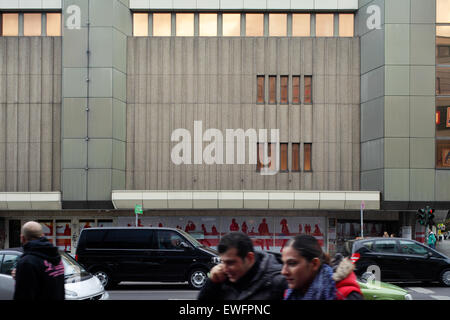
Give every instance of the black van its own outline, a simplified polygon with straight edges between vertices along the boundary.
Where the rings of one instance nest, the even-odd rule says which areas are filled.
[[[209,270],[220,261],[216,251],[204,246],[184,231],[172,228],[122,228],[95,228],[83,229],[80,236],[76,252],[76,260],[92,273],[98,277],[106,288],[110,288],[122,281],[188,282],[192,288],[198,289],[204,286]]]

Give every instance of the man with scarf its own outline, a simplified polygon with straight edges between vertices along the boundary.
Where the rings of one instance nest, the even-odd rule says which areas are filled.
[[[64,281],[64,266],[57,247],[53,246],[43,235],[42,227],[38,222],[30,221],[23,225],[20,236],[24,252],[18,261],[15,273],[16,282],[15,287],[14,300],[25,300],[29,301],[38,300],[64,300],[65,296]]]

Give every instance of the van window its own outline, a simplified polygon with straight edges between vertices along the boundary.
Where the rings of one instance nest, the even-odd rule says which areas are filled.
[[[151,230],[123,229],[119,229],[115,230],[109,229],[107,232],[103,242],[104,242],[103,248],[108,249],[149,249],[153,248],[152,243],[152,236],[153,232]]]
[[[378,240],[380,241],[376,241],[373,246],[373,250],[376,252],[385,253],[397,253],[396,244],[396,240]]]
[[[105,246],[104,245],[103,241],[106,234],[106,230],[85,230],[87,231],[82,231],[82,234],[80,238],[80,242],[81,244],[84,236],[85,238],[85,246],[86,248],[95,249],[103,248]]]
[[[158,233],[158,249],[183,249],[183,246],[181,246],[181,242],[184,242],[189,245],[185,239],[178,233],[174,231],[166,230],[159,230]]]

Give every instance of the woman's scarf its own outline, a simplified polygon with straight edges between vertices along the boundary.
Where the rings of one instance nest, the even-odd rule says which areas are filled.
[[[328,264],[323,264],[320,269],[318,273],[305,294],[303,296],[297,289],[287,289],[285,293],[284,300],[336,300],[336,286],[335,282],[332,278],[333,272],[332,268]]]

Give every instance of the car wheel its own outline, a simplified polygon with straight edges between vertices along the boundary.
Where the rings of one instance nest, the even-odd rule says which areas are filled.
[[[439,278],[440,282],[443,286],[450,287],[450,269],[444,269],[441,273]]]
[[[196,268],[198,269],[194,269],[189,273],[188,282],[190,287],[194,289],[201,289],[205,284],[208,278],[207,273],[208,272],[204,270],[206,269],[202,269]]]
[[[110,273],[106,271],[103,269],[98,269],[92,272],[94,276],[95,276],[98,278],[105,289],[110,289],[114,287],[117,283],[112,280],[110,276]]]

